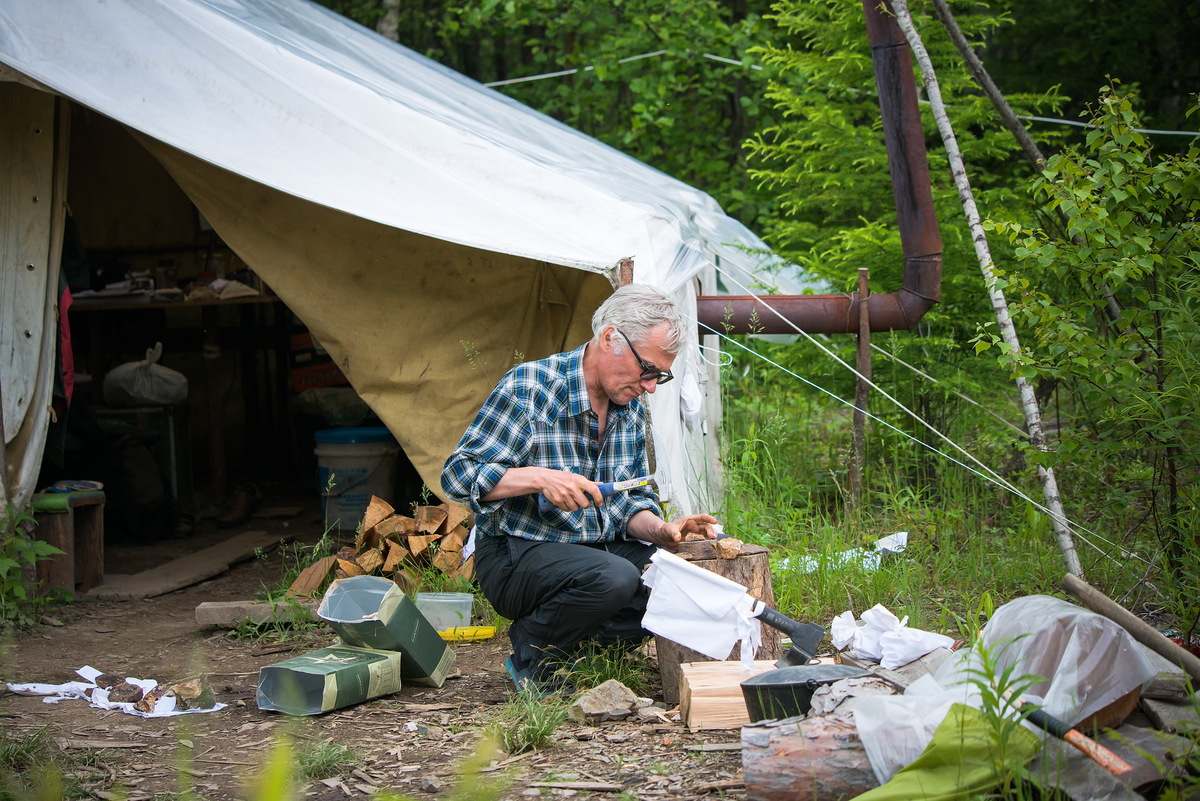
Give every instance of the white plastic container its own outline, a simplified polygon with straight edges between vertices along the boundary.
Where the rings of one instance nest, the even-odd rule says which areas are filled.
[[[440,632],[459,627],[472,626],[471,620],[473,597],[470,593],[454,593],[417,593],[415,597],[416,606],[435,629]]]
[[[365,428],[327,429],[315,434],[318,469],[318,490],[322,497],[323,515],[328,524],[342,530],[355,530],[361,521],[373,494],[390,503],[394,494],[399,446],[385,427]]]

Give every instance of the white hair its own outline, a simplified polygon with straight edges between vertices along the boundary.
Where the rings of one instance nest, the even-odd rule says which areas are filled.
[[[592,318],[593,338],[598,341],[601,332],[608,326],[614,326],[637,344],[645,344],[650,331],[665,324],[668,328],[662,346],[667,353],[678,354],[684,343],[684,321],[671,298],[656,288],[643,284],[630,284],[618,288],[595,312]],[[623,352],[625,343],[617,338],[618,352]]]

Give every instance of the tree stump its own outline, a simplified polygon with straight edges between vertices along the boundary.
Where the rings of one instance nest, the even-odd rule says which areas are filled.
[[[743,776],[748,801],[816,801],[852,798],[879,786],[851,715],[833,714],[825,717],[763,721],[742,727]]]
[[[769,565],[768,548],[746,544],[741,545],[741,554],[733,558],[719,558],[717,550],[711,541],[681,542],[677,555],[705,569],[709,570],[746,587],[749,595],[774,608],[775,602]],[[664,700],[669,704],[677,704],[680,699],[680,664],[691,662],[712,661],[709,657],[660,636],[656,636],[656,650]],[[753,657],[757,660],[777,660],[782,656],[781,633],[765,624],[762,628],[762,642]],[[737,654],[743,646],[739,642]]]

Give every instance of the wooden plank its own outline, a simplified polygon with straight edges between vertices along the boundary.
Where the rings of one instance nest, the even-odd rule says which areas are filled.
[[[755,660],[751,673],[743,674],[741,661],[709,661],[685,663],[680,666],[680,717],[691,731],[730,729],[738,728],[750,722],[740,684],[746,678],[776,668],[773,660]]]
[[[274,603],[263,601],[202,602],[194,609],[197,626],[213,626],[223,628],[232,628],[242,621],[248,619],[258,623],[269,621],[275,619],[290,619],[302,609],[315,619],[315,611],[319,604],[319,599],[303,599]]]
[[[268,550],[279,543],[281,536],[263,531],[248,531],[192,554],[140,573],[117,578],[111,582],[94,588],[85,595],[100,600],[133,600],[159,596],[221,574],[233,564],[253,557],[258,550]]]

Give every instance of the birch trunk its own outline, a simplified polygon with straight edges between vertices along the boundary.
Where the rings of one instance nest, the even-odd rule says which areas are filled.
[[[1016,357],[1020,352],[1020,345],[1003,291],[997,286],[989,247],[965,169],[965,165],[943,103],[932,63],[914,26],[905,0],[891,0],[898,22],[920,67],[925,87],[937,126],[945,147],[960,200],[971,231],[974,247],[991,301],[1002,339]],[[1067,522],[1053,469],[1037,466],[1037,472],[1067,571],[1077,576],[1082,573],[1072,534]],[[1046,449],[1044,430],[1033,386],[1019,375],[1016,380],[1030,442],[1041,451]]]

